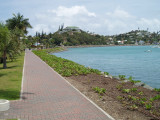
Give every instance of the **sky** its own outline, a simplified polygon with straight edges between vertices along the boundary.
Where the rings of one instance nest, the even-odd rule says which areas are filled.
[[[64,23],[64,27],[71,26],[76,26],[85,31],[93,32],[97,34],[104,35],[114,35],[127,32],[138,29],[143,30],[148,30],[152,32],[160,31],[160,0],[0,0],[0,22],[4,22],[8,19],[13,17],[13,13],[18,14],[16,13],[21,13],[25,18],[29,18],[29,21],[33,28],[28,30],[30,35],[35,35],[36,32],[42,32],[42,30],[47,33],[53,33],[57,31],[60,25]]]

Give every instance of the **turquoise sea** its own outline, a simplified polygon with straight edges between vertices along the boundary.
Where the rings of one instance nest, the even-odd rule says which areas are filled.
[[[108,72],[112,75],[116,76],[120,75],[133,76],[135,80],[140,80],[145,83],[155,88],[160,88],[160,48],[153,48],[153,46],[114,46],[112,47],[99,47],[79,48],[70,48],[66,51],[58,53],[54,53],[54,55],[71,60],[76,62],[82,65],[93,68],[98,69],[101,71]]]

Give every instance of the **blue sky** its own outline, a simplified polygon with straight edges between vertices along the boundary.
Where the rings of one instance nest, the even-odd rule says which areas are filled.
[[[98,0],[43,0],[0,0],[0,21],[5,22],[6,19],[11,18],[13,13],[17,13],[19,12],[24,15],[25,18],[29,18],[30,22],[34,29],[29,29],[29,34],[34,35],[36,31],[42,32],[42,30],[48,33],[50,32],[54,33],[63,22],[65,26],[78,26],[83,30],[92,32],[104,35],[111,35],[115,34],[124,33],[133,30],[138,29],[138,28],[147,30],[148,27],[150,32],[156,31],[160,31],[160,0]]]

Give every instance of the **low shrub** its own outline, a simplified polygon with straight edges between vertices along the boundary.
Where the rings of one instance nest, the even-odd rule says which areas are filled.
[[[57,51],[62,49],[59,48],[53,48],[55,49],[51,49],[47,50],[49,49],[45,50],[47,49],[41,50],[36,50],[32,52],[34,53],[38,56],[50,66],[56,71],[63,76],[68,77],[74,75],[86,75],[92,73],[101,74],[101,72],[100,71],[96,69],[86,68],[85,66],[81,65],[69,60],[61,58],[62,57],[57,57],[54,55],[48,54],[52,51]]]
[[[137,90],[137,88],[131,88],[130,91],[132,92],[136,92]]]
[[[135,84],[136,83],[140,82],[142,81],[136,80],[132,80],[134,79],[131,75],[128,79],[131,83]]]
[[[148,103],[146,105],[145,103],[145,107],[148,111],[149,110],[153,107],[152,104]]]
[[[142,91],[137,94],[142,95],[144,94],[144,93]]]
[[[108,72],[104,72],[105,75],[109,75],[109,73]]]
[[[131,92],[130,91],[130,89],[122,89],[122,92],[127,93]]]
[[[118,85],[115,87],[119,90],[120,90],[124,87],[122,85]]]
[[[160,92],[160,88],[155,88],[154,90],[158,92]]]
[[[93,88],[94,91],[98,93],[100,94],[98,95],[103,95],[106,91],[106,89],[97,87]]]
[[[160,100],[160,95],[156,95],[155,97],[151,98],[150,97],[150,101],[152,101],[152,102],[156,100]]]
[[[125,75],[120,75],[118,76],[120,80],[125,80],[126,75],[125,77]]]

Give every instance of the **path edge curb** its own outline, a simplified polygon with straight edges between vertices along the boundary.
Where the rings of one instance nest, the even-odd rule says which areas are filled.
[[[24,78],[24,74],[25,64],[26,52],[25,50],[24,60],[23,67],[22,79],[21,86],[20,97],[20,101],[24,99],[22,99],[23,90]]]

